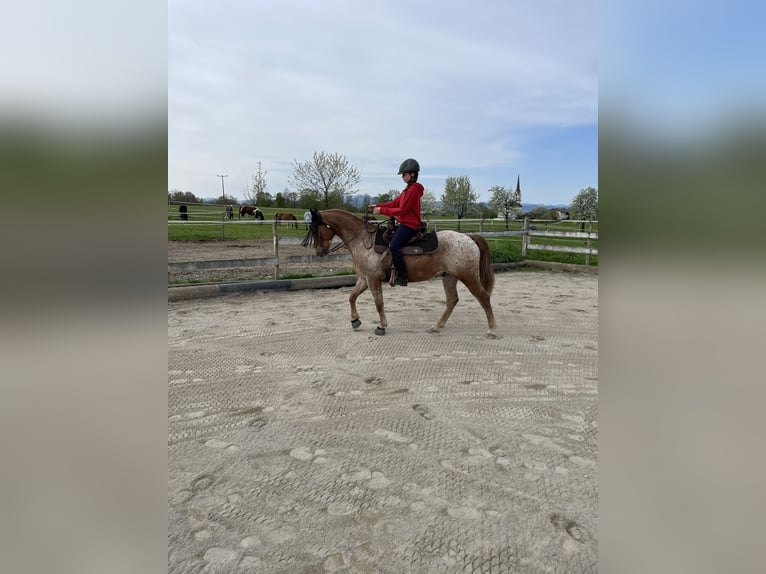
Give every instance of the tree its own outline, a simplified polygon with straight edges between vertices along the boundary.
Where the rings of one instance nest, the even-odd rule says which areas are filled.
[[[436,213],[437,209],[437,204],[436,199],[433,193],[427,190],[424,190],[423,195],[421,199],[421,213],[424,215],[432,215]]]
[[[445,211],[454,213],[458,219],[458,232],[460,229],[460,220],[466,215],[474,211],[478,196],[473,190],[468,176],[451,176],[446,178],[445,187],[445,191],[441,198]]]
[[[287,202],[291,207],[295,208],[297,205],[299,197],[298,192],[290,191],[288,187],[283,191],[283,195]]]
[[[185,191],[185,192],[174,189],[174,190],[168,192],[168,201],[176,203],[202,203],[201,199],[196,197],[192,192]]]
[[[488,204],[493,207],[497,212],[501,216],[505,219],[505,227],[508,231],[510,219],[515,219],[517,214],[520,213],[521,206],[518,201],[516,195],[509,189],[504,186],[494,186],[488,191],[493,192]]]
[[[293,164],[293,176],[289,179],[294,188],[315,192],[323,201],[326,209],[343,205],[344,199],[356,193],[355,186],[360,182],[360,177],[355,167],[351,166],[342,154],[331,154],[315,151],[311,160],[300,163],[295,160]]]
[[[212,203],[218,205],[238,205],[237,199],[232,196],[226,196],[222,195],[215,199]]]
[[[497,210],[493,208],[486,203],[482,202],[477,204],[477,208],[479,212],[481,219],[492,219],[497,217]]]
[[[558,214],[557,210],[541,205],[533,208],[526,214],[530,219],[551,220],[558,220]]]
[[[320,201],[320,192],[309,189],[302,189],[299,194],[299,203],[302,208],[316,208]]]
[[[258,161],[258,169],[256,173],[252,175],[252,180],[250,193],[246,195],[246,201],[253,204],[265,206],[271,203],[271,195],[266,193],[266,189],[267,185],[266,176],[268,172],[263,170],[261,161]]]
[[[598,192],[596,188],[592,187],[588,187],[581,190],[573,200],[569,208],[570,214],[570,219],[577,220],[598,221]]]

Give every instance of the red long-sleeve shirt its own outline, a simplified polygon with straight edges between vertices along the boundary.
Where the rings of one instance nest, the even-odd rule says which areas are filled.
[[[380,213],[387,216],[392,216],[396,217],[399,223],[411,228],[416,229],[421,225],[421,204],[420,200],[424,192],[424,188],[419,182],[413,182],[396,198],[392,201],[375,205],[380,208]]]

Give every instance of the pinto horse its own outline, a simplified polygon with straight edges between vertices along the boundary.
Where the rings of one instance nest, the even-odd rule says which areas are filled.
[[[490,299],[494,283],[494,275],[488,243],[479,235],[445,230],[437,232],[439,247],[435,252],[404,256],[410,283],[428,280],[441,273],[446,298],[446,308],[439,320],[430,330],[437,333],[444,327],[458,301],[457,282],[461,281],[484,308],[488,323],[487,338],[498,338],[494,332],[496,324]],[[340,209],[318,211],[311,209],[311,227],[302,243],[303,247],[311,246],[321,258],[329,252],[332,238],[337,234],[350,251],[358,278],[349,296],[351,324],[353,329],[358,329],[361,324],[356,306],[357,297],[369,288],[372,293],[379,318],[379,325],[374,332],[378,335],[384,335],[387,324],[383,301],[382,286],[387,269],[390,265],[390,253],[378,254],[373,247],[377,224]]]
[[[274,215],[274,219],[280,221],[287,221],[289,227],[296,229],[298,228],[297,219],[295,215],[288,213],[277,213]]]
[[[251,215],[257,219],[264,220],[265,218],[263,214],[256,206],[242,205],[239,211],[239,219],[241,220],[243,215],[247,214]]]

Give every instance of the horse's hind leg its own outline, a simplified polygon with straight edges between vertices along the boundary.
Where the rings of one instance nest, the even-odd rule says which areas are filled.
[[[446,273],[442,278],[443,287],[446,297],[446,308],[438,322],[429,330],[432,332],[439,332],[446,324],[459,299],[457,292],[457,278]]]
[[[349,301],[351,313],[351,320],[352,328],[355,329],[359,328],[361,324],[357,310],[356,304],[356,300],[360,294],[364,292],[368,287],[366,279],[360,275],[349,296]]]
[[[489,329],[486,336],[493,339],[498,338],[494,331],[496,324],[490,299],[490,295],[481,285],[478,279],[469,282],[463,280],[463,282],[469,290],[480,303],[486,314]]]

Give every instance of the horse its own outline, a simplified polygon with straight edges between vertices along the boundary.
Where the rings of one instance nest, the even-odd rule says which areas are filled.
[[[233,220],[233,206],[229,205],[227,205],[225,210],[226,218],[231,220],[232,218]]]
[[[488,324],[487,338],[496,339],[496,324],[490,299],[494,283],[494,275],[488,243],[482,236],[475,234],[465,234],[449,230],[437,231],[438,249],[430,253],[404,256],[410,282],[426,281],[442,273],[442,282],[446,297],[446,308],[439,320],[430,328],[430,332],[439,332],[445,325],[458,301],[457,282],[461,281],[478,301],[485,312]],[[355,330],[362,325],[356,306],[357,297],[369,288],[372,294],[379,317],[379,324],[375,330],[375,335],[384,335],[388,324],[384,309],[382,286],[387,271],[390,266],[390,252],[377,253],[373,246],[378,223],[340,209],[318,211],[311,209],[311,228],[302,242],[303,247],[311,246],[319,257],[329,254],[332,239],[336,234],[350,251],[358,279],[349,296],[351,326]]]
[[[256,206],[242,205],[239,211],[239,219],[241,220],[243,215],[247,214],[251,215],[257,219],[264,220],[265,218],[262,212]]]
[[[296,229],[298,228],[297,219],[294,214],[286,213],[277,213],[274,215],[274,219],[280,221],[287,221],[289,227]]]

